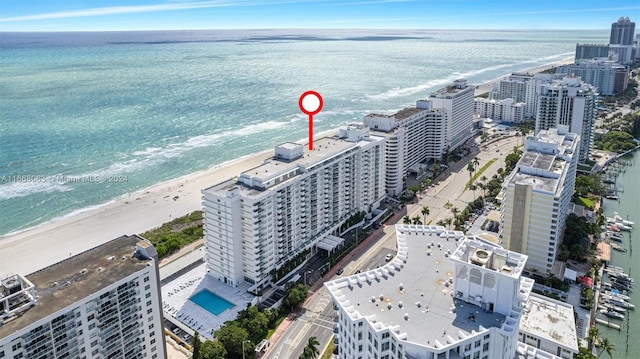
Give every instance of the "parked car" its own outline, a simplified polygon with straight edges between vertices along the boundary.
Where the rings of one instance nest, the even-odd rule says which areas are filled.
[[[393,258],[392,254],[387,254],[385,257],[385,261],[389,262]]]
[[[341,268],[336,271],[336,275],[340,275],[345,271],[343,270],[345,269]]]

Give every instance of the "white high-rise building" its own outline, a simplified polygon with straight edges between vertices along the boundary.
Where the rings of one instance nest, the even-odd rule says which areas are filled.
[[[386,170],[385,185],[388,194],[392,196],[399,195],[404,189],[404,177],[419,163],[431,160],[440,162],[447,146],[446,138],[447,128],[447,122],[444,113],[444,109],[434,109],[430,101],[418,101],[416,107],[406,108],[390,115],[374,114],[367,114],[362,121],[376,134],[386,138],[386,147],[385,151],[386,163]]]
[[[569,131],[579,135],[581,139],[579,161],[588,161],[593,141],[593,130],[595,123],[595,106],[597,94],[597,89],[593,86],[584,82],[578,77],[566,76],[560,80],[556,80],[551,83],[542,84],[538,99],[538,103],[535,130],[537,132],[562,125],[568,126]]]
[[[543,83],[548,83],[560,77],[555,74],[548,74],[540,73],[536,74],[522,73],[513,73],[508,77],[499,81],[499,83],[495,85],[491,92],[491,99],[498,100],[512,99],[517,103],[524,103],[524,118],[534,118],[536,114],[537,102],[537,96]]]
[[[157,255],[152,244],[138,236],[124,236],[23,277],[16,274],[9,275],[0,280],[0,358],[29,359],[84,358],[167,358],[164,338]]]
[[[466,80],[462,80],[453,81],[453,84],[443,88],[429,95],[428,99],[432,104],[433,108],[442,108],[447,119],[446,138],[446,151],[451,152],[464,144],[467,140],[473,136],[474,91],[474,87],[468,85]]]
[[[400,359],[478,358],[482,359],[505,358],[558,358],[555,354],[546,352],[536,347],[519,342],[522,319],[525,315],[534,280],[521,276],[527,259],[526,255],[510,251],[475,238],[466,238],[462,232],[449,231],[442,227],[430,226],[396,225],[398,254],[392,261],[381,267],[324,283],[333,300],[337,312],[335,342],[339,357],[345,359],[373,358]],[[570,333],[573,323],[573,318],[555,323],[561,333]],[[537,307],[543,313],[556,318],[555,312]],[[540,337],[546,333],[529,331],[528,333]],[[572,339],[567,335],[566,342]],[[545,346],[554,349],[553,345]]]
[[[517,123],[523,123],[525,119],[524,113],[525,103],[523,102],[516,103],[513,98],[508,98],[503,100],[499,100],[480,98],[474,98],[475,111],[478,116],[482,118],[488,118],[499,121]]]
[[[270,273],[298,255],[323,241],[350,217],[359,212],[369,212],[378,207],[385,196],[385,138],[370,135],[368,128],[362,125],[352,125],[341,129],[337,135],[314,140],[314,150],[304,152],[304,146],[296,143],[285,143],[276,147],[274,157],[259,166],[244,172],[237,178],[230,179],[203,190],[204,220],[207,269],[210,275],[229,285],[237,286],[245,281],[258,289],[270,280]]]
[[[581,80],[596,87],[597,91],[600,95],[612,95],[617,91],[623,91],[627,88],[628,78],[628,68],[615,62],[602,59],[595,59],[579,61],[574,64],[558,66],[556,69],[556,73],[580,77]]]
[[[504,248],[528,255],[528,265],[542,273],[546,273],[552,269],[562,237],[566,216],[569,212],[570,201],[573,194],[580,140],[578,135],[568,132],[567,126],[560,125],[557,129],[542,130],[535,136],[526,137],[523,155],[512,172],[503,184],[504,197],[501,208],[500,235]]]

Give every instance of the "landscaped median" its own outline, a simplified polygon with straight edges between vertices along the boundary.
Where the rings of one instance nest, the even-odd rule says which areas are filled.
[[[477,171],[476,170],[474,174],[472,177],[467,183],[465,186],[465,190],[468,190],[470,185],[474,183],[482,175],[485,170],[495,162],[499,159],[498,158],[494,158],[490,160]]]

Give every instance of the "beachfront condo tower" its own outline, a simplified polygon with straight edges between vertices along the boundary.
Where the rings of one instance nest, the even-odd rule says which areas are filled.
[[[145,239],[135,236],[123,236],[28,275],[11,274],[0,279],[0,358],[30,359],[85,358],[138,358],[161,359],[167,358],[163,329],[163,318],[161,302],[157,255],[154,246]]]
[[[528,257],[476,238],[466,238],[462,232],[450,231],[438,226],[396,225],[398,255],[384,266],[325,283],[337,311],[334,342],[340,358],[348,359],[371,358],[397,359],[402,358],[476,358],[480,359],[499,358],[571,358],[578,352],[572,306],[550,300],[532,293],[534,280],[521,276]]]
[[[330,251],[339,244],[340,238],[331,235],[351,217],[360,212],[370,213],[379,206],[385,195],[385,139],[371,134],[365,125],[351,125],[341,129],[334,135],[315,140],[313,150],[305,150],[306,146],[296,143],[284,143],[275,147],[275,155],[258,166],[242,173],[236,178],[232,178],[203,190],[204,221],[207,271],[213,277],[228,285],[235,286],[245,283],[250,285],[250,290],[258,290],[271,281],[271,273],[300,254],[317,246]]]
[[[581,60],[573,64],[558,66],[556,69],[556,73],[560,74],[577,76],[584,82],[596,87],[599,95],[608,96],[612,95],[616,92],[621,92],[626,90],[628,83],[629,71],[627,67],[612,61],[608,61],[606,57],[597,59]]]
[[[474,87],[468,85],[466,79],[454,80],[452,85],[447,86],[429,95],[428,100],[432,103],[432,107],[444,109],[444,114],[447,120],[446,135],[446,151],[450,153],[463,145],[467,140],[473,136],[474,93]]]
[[[609,44],[620,45],[632,45],[635,34],[635,22],[630,21],[629,17],[620,17],[617,22],[612,23],[611,27],[610,38]]]
[[[580,140],[577,134],[569,132],[567,125],[560,125],[556,128],[539,131],[536,136],[526,137],[523,155],[512,172],[503,183],[500,231],[502,245],[510,250],[528,255],[528,267],[544,275],[552,271],[564,229],[565,220],[569,211],[570,201],[573,194]]]
[[[391,196],[396,196],[402,193],[405,185],[404,178],[411,172],[421,175],[429,168],[423,164],[432,161],[441,161],[448,144],[446,140],[447,128],[447,122],[444,109],[433,107],[431,101],[418,100],[415,107],[409,107],[392,114],[369,114],[364,117],[363,121],[375,134],[386,138],[385,156],[386,160],[386,166],[385,185],[387,193]]]
[[[576,44],[575,57],[575,61],[577,62],[581,60],[591,60],[599,58],[608,58],[609,52],[609,44]]]
[[[593,86],[582,81],[580,77],[566,76],[561,79],[542,85],[538,97],[535,133],[562,125],[568,126],[570,132],[578,134],[581,140],[578,161],[583,162],[589,159],[591,149],[593,142],[593,129],[595,124],[597,89]]]

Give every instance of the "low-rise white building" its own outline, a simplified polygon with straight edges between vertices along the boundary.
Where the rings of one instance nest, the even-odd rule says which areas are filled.
[[[155,249],[151,243],[138,236],[124,236],[26,276],[14,274],[0,279],[0,358],[54,359],[59,358],[167,358],[163,329],[163,318],[159,288],[158,261]]]
[[[384,138],[370,135],[367,127],[362,125],[353,125],[340,129],[336,135],[315,140],[313,150],[305,151],[301,143],[285,143],[276,147],[274,157],[265,161],[259,166],[244,172],[236,178],[229,179],[203,190],[204,221],[206,254],[205,259],[209,275],[229,285],[236,286],[245,281],[257,289],[270,281],[272,271],[281,267],[287,262],[306,250],[311,248],[331,234],[350,217],[359,212],[369,212],[378,207],[385,196],[385,171]]]
[[[510,98],[499,100],[480,98],[474,98],[475,111],[478,116],[482,118],[488,118],[502,122],[521,123],[525,122],[524,108],[526,103],[522,102],[516,103],[514,99]]]
[[[466,238],[462,232],[449,231],[442,227],[430,226],[396,225],[398,254],[391,262],[379,268],[324,283],[334,301],[337,312],[337,332],[335,336],[340,358],[350,359],[363,358],[397,359],[404,358],[426,359],[447,358],[558,358],[554,355],[519,342],[520,325],[534,281],[521,275],[528,257],[475,238]]]

